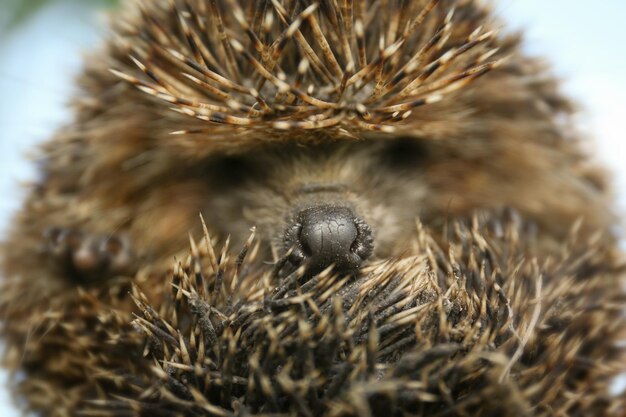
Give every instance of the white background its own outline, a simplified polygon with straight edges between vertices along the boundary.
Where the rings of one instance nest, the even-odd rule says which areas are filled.
[[[18,208],[22,193],[18,183],[34,178],[34,171],[25,157],[33,145],[49,137],[52,132],[70,118],[64,106],[72,91],[72,79],[80,68],[81,52],[98,46],[104,20],[102,14],[89,9],[79,1],[59,0],[32,17],[16,30],[0,35],[0,235],[10,220],[10,213]],[[502,0],[497,8],[497,13],[511,22],[513,28],[527,29],[525,49],[531,53],[548,57],[553,64],[556,72],[564,81],[564,88],[583,105],[584,111],[579,115],[578,126],[586,132],[592,132],[596,140],[596,153],[616,174],[615,187],[621,211],[626,207],[626,143],[625,139],[626,117],[626,2],[619,0],[574,1],[570,0]],[[6,373],[0,372],[0,417],[12,417],[18,415],[5,388]],[[0,21],[3,14],[4,0],[0,0]],[[619,386],[626,386],[626,381],[620,381]]]

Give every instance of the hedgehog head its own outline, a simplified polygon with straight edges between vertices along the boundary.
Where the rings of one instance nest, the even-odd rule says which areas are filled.
[[[154,179],[164,167],[181,166],[197,179],[200,172],[209,190],[202,212],[215,233],[241,244],[254,225],[269,251],[286,256],[296,265],[307,262],[319,270],[332,263],[354,270],[372,256],[382,258],[400,254],[414,233],[416,218],[427,224],[444,224],[446,215],[466,215],[473,209],[510,206],[542,222],[550,232],[562,236],[565,232],[551,216],[574,218],[580,215],[579,207],[597,200],[598,189],[568,183],[569,173],[549,174],[549,170],[568,170],[580,159],[576,151],[552,152],[567,138],[558,116],[569,111],[569,105],[554,92],[554,80],[538,74],[541,65],[516,54],[517,39],[499,35],[488,8],[475,2],[445,0],[380,2],[276,1],[195,1],[134,4],[115,25],[105,77],[110,81],[102,94],[112,94],[110,84],[118,83],[123,100],[143,109],[135,121],[137,132],[128,159],[141,158],[136,177]],[[555,188],[570,196],[570,208],[554,195]],[[130,121],[125,111],[124,134],[127,142]],[[571,165],[558,163],[568,157]],[[598,206],[588,216],[597,216]]]

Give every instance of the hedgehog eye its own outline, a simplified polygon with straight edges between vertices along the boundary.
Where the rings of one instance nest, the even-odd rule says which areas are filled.
[[[252,179],[258,178],[261,173],[253,159],[248,156],[242,155],[228,155],[224,156],[216,156],[207,161],[207,172],[209,181],[214,185],[230,187],[247,182]]]
[[[424,143],[418,139],[403,138],[401,139],[395,140],[385,145],[379,154],[380,160],[385,165],[396,168],[410,168],[415,166],[427,156],[427,149]]]

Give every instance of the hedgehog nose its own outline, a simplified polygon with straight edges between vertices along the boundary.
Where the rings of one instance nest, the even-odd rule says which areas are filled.
[[[298,263],[305,263],[310,272],[318,272],[333,264],[337,270],[343,272],[351,272],[357,270],[365,259],[371,255],[373,247],[372,237],[370,229],[364,221],[356,216],[350,208],[324,205],[303,210],[299,215],[299,231],[297,248],[294,252],[298,258]]]

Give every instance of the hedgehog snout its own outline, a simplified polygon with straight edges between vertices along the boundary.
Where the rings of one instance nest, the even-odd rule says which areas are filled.
[[[302,210],[295,217],[295,221],[288,228],[285,238],[285,249],[290,251],[289,260],[295,265],[305,264],[309,272],[318,273],[332,264],[338,272],[353,272],[359,269],[362,263],[372,254],[373,246],[372,234],[369,226],[348,207],[327,205],[320,205]]]

